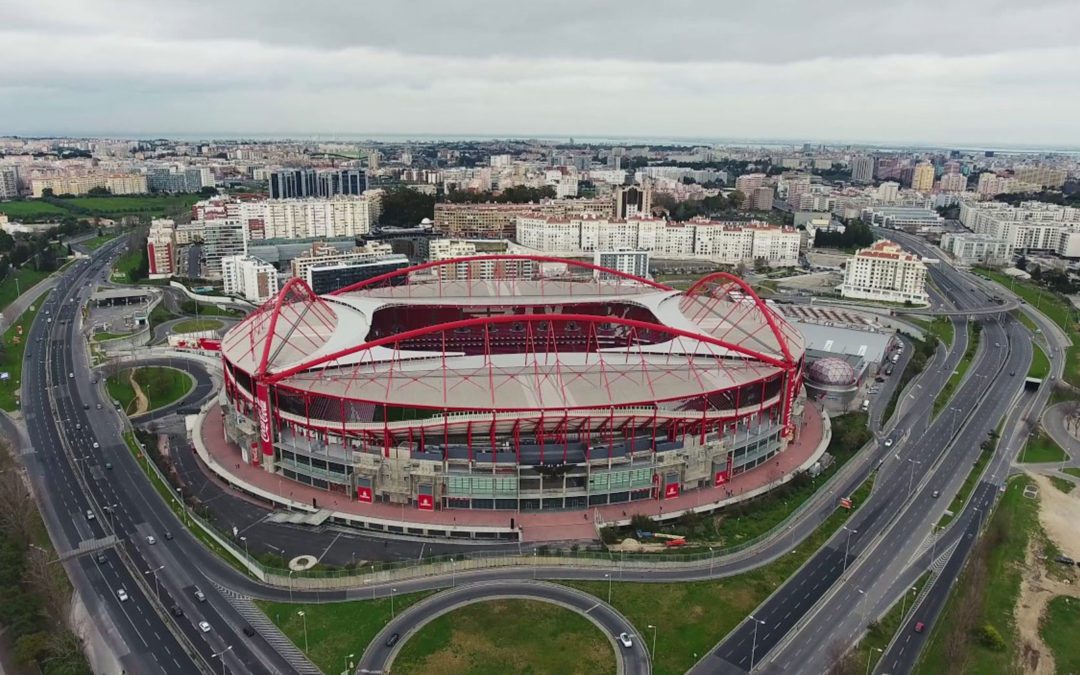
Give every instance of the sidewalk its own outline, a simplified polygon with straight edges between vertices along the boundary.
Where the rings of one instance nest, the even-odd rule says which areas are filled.
[[[592,508],[588,510],[527,512],[454,509],[422,511],[410,506],[357,502],[341,494],[328,492],[292,481],[242,462],[238,446],[225,441],[223,415],[219,403],[215,402],[196,421],[192,434],[198,455],[210,470],[229,483],[246,492],[295,510],[314,512],[320,508],[333,510],[332,517],[352,521],[360,526],[383,530],[388,526],[402,526],[444,536],[452,531],[464,536],[488,537],[519,531],[523,542],[542,542],[596,539],[596,523],[626,524],[632,515],[641,514],[663,519],[673,518],[689,511],[706,511],[751,498],[789,480],[795,470],[808,468],[823,454],[829,437],[821,411],[814,405],[807,403],[803,424],[797,429],[796,438],[776,460],[735,477],[727,485],[688,491],[679,497],[661,501],[651,500]]]

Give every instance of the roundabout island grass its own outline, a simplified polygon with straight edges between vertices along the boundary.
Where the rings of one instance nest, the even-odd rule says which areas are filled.
[[[151,366],[132,369],[124,369],[106,379],[106,386],[110,397],[118,402],[126,414],[139,414],[171,404],[183,398],[194,386],[194,382],[188,374],[178,369],[160,366]],[[140,402],[144,396],[145,403]]]
[[[215,330],[221,329],[224,325],[222,321],[214,319],[199,318],[201,319],[190,319],[178,322],[172,328],[172,333],[190,333]]]
[[[544,601],[521,599],[501,599],[475,603],[462,607],[437,618],[423,627],[404,644],[393,663],[392,671],[399,675],[425,675],[433,673],[456,673],[478,675],[531,674],[600,674],[617,672],[612,643],[595,624],[574,611]]]

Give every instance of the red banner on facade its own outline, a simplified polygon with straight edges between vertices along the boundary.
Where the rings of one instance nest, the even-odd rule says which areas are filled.
[[[680,493],[680,487],[678,483],[669,483],[665,485],[664,498],[667,499],[678,497]]]
[[[417,505],[419,510],[434,511],[434,501],[432,495],[421,494],[418,497]]]
[[[364,503],[373,503],[373,495],[371,487],[361,486],[357,486],[357,500]]]
[[[256,409],[259,432],[259,441],[261,450],[264,455],[272,456],[274,453],[272,437],[271,420],[268,385],[259,381],[256,385]]]
[[[720,471],[715,473],[714,486],[720,486],[726,484],[728,481],[728,471]]]

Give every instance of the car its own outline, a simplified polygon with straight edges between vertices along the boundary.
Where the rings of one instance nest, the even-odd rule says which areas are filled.
[[[156,539],[154,536],[150,535],[146,537],[146,540],[148,544],[152,545],[156,544]]]
[[[633,645],[632,639],[632,635],[625,632],[618,634],[618,640],[624,648],[631,648]]]
[[[107,556],[103,553],[98,553],[95,557],[96,562],[99,564],[105,564],[107,561]]]
[[[940,491],[938,490],[934,490],[932,493],[932,497],[934,498],[938,498],[940,495]]]
[[[170,607],[170,613],[175,617],[180,617],[184,615],[183,609],[179,605],[174,605]]]
[[[74,374],[73,372],[69,372],[69,379],[73,379],[74,378]]]
[[[206,597],[204,593],[200,590],[196,589],[194,593],[194,596],[198,602],[206,602]]]
[[[242,630],[245,636],[252,637],[256,636],[256,631],[249,625],[245,625]]]
[[[885,440],[884,445],[886,447],[891,447],[893,444],[893,439],[890,438]]]
[[[106,462],[105,465],[104,464],[106,470],[112,470],[113,466],[111,462]]]
[[[210,624],[204,620],[198,623],[198,627],[201,632],[206,633],[210,632],[211,628]]]
[[[117,595],[118,599],[122,602],[126,602],[128,599],[128,595],[125,589],[122,588],[117,591]]]
[[[92,445],[93,449],[100,449],[100,445],[99,442],[95,441],[94,441]]]
[[[1010,371],[1010,376],[1014,376],[1016,375],[1016,371],[1014,370],[1012,371]]]
[[[173,538],[171,531],[166,531],[164,534],[164,538],[167,540],[172,540]]]
[[[103,409],[102,408],[102,404],[101,403],[97,403],[96,405],[96,409],[99,410]]]
[[[88,509],[86,511],[86,519],[89,520],[95,520],[95,515],[92,510]]]
[[[77,423],[76,426],[76,430],[81,430],[81,423]]]
[[[85,403],[83,405],[83,409],[85,410],[89,410],[89,404]]]
[[[923,632],[925,628],[925,624],[924,623],[920,621],[921,622],[916,622],[914,626],[914,631],[917,633],[921,633]]]
[[[385,642],[385,647],[392,647],[399,641],[400,637],[400,633],[395,632],[389,636]]]

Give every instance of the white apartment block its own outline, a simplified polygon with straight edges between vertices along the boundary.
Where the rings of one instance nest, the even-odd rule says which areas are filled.
[[[950,255],[958,263],[964,265],[984,264],[991,265],[1000,265],[1010,262],[1013,254],[1013,249],[1008,241],[983,234],[964,233],[946,233],[942,235],[940,248]]]
[[[242,297],[251,302],[262,304],[278,293],[279,288],[277,271],[274,266],[258,258],[245,255],[224,256],[221,260],[222,277],[225,294]]]
[[[1059,256],[1067,258],[1080,258],[1080,226],[1076,225],[1071,225],[1062,229],[1058,237],[1057,245],[1055,251]]]
[[[701,258],[724,264],[752,263],[761,259],[772,266],[792,266],[798,263],[800,235],[794,228],[773,226],[762,223],[736,223],[695,220],[679,223],[650,218],[615,220],[592,218],[561,219],[523,216],[518,218],[517,227],[518,244],[547,253],[567,255],[626,249],[641,251],[663,258]]]
[[[436,261],[457,258],[477,256],[477,250],[475,244],[464,240],[452,239],[436,239],[430,241],[428,247],[428,257],[430,261]]]
[[[995,202],[973,202],[965,201],[960,204],[960,222],[976,233],[1006,241],[1013,250],[1031,250],[1070,251],[1072,232],[1080,228],[1080,209],[1041,202],[1023,202],[1016,206]],[[1058,253],[1066,257],[1074,257],[1065,253]]]
[[[70,175],[35,177],[31,179],[31,192],[33,197],[41,198],[46,190],[51,190],[54,195],[84,195],[96,188],[105,188],[115,195],[143,194],[148,192],[146,176],[141,174],[87,174],[83,175]]]
[[[925,288],[926,267],[918,256],[905,252],[900,246],[889,240],[879,240],[868,248],[859,250],[847,263],[841,293],[842,297],[923,305],[929,301]]]
[[[627,274],[642,278],[649,278],[649,252],[627,249],[603,251],[594,251],[593,264]],[[602,279],[616,276],[609,273],[603,273],[597,270],[595,276]]]
[[[372,200],[365,196],[342,196],[325,199],[283,199],[240,203],[239,216],[248,231],[249,240],[277,239],[361,237],[369,233],[374,223],[377,208],[373,208]]]

